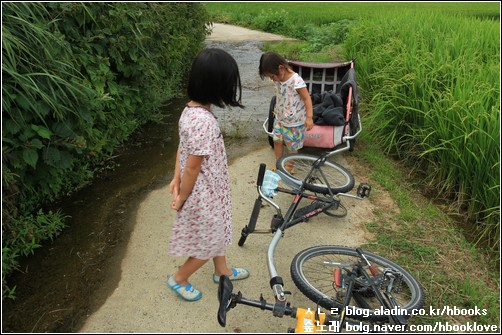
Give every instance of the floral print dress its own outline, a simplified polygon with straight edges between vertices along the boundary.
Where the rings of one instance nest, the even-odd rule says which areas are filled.
[[[288,127],[295,127],[303,125],[305,122],[307,113],[305,104],[296,90],[298,89],[307,87],[305,82],[301,76],[297,73],[294,73],[289,79],[284,82],[273,82],[276,86],[276,101],[275,110],[276,120],[282,123],[283,126]]]
[[[183,256],[206,260],[218,256],[224,256],[226,248],[232,241],[232,225],[230,181],[228,172],[227,157],[224,145],[224,141],[216,117],[208,110],[202,107],[192,107],[186,106],[179,120],[179,137],[180,167],[182,176],[189,155],[204,156],[200,172],[191,194],[177,214],[172,230],[169,243],[169,256]]]

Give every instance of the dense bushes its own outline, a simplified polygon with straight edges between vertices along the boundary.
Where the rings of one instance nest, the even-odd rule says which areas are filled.
[[[157,118],[161,103],[179,94],[183,78],[194,56],[202,48],[207,32],[208,14],[200,3],[2,3],[2,73],[3,77],[2,94],[2,246],[3,294],[11,292],[5,285],[3,277],[17,267],[17,256],[30,254],[44,240],[57,234],[64,224],[64,213],[43,212],[43,205],[74,190],[92,177],[98,163],[102,161],[140,125]]]

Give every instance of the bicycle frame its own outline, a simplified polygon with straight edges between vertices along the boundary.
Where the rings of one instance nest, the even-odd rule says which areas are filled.
[[[257,232],[261,233],[266,232],[273,232],[274,235],[267,251],[267,264],[270,276],[270,283],[277,302],[286,303],[286,292],[283,287],[283,280],[278,274],[274,262],[274,253],[278,243],[285,230],[295,225],[321,213],[333,207],[337,208],[340,204],[340,198],[337,196],[346,196],[361,199],[369,195],[371,188],[367,183],[359,185],[356,196],[350,194],[340,193],[336,195],[329,191],[331,197],[324,197],[306,193],[303,183],[298,190],[290,190],[278,187],[276,191],[293,195],[295,196],[293,201],[283,219],[280,207],[273,200],[265,196],[261,188],[265,174],[266,164],[260,164],[257,182],[257,189],[259,196],[255,202],[249,225],[245,226],[242,232],[239,246],[243,243],[242,239],[247,237],[251,233]],[[271,228],[264,231],[256,231],[255,227],[257,218],[261,207],[262,199],[276,209],[277,213],[272,221]],[[306,213],[294,219],[293,214],[297,211],[300,201],[305,198],[318,202],[314,206],[308,205],[303,209],[307,209]],[[310,176],[326,159],[328,153],[324,153],[314,164],[304,180],[308,180]],[[321,175],[329,189],[329,184],[321,169],[319,169]]]
[[[290,292],[284,291],[282,278],[279,276],[274,263],[274,253],[278,243],[285,230],[301,222],[305,221],[309,218],[317,215],[328,209],[339,205],[340,199],[331,193],[330,198],[305,193],[303,184],[299,190],[293,191],[282,188],[277,188],[276,191],[289,194],[296,196],[295,197],[284,218],[280,224],[274,228],[273,224],[270,231],[276,230],[267,251],[267,264],[271,280],[270,279],[271,287],[276,297],[276,301],[281,303],[286,302],[286,294]],[[261,187],[266,166],[261,163],[258,178],[257,189],[260,196],[257,200],[263,199],[277,210],[277,214],[276,219],[281,217],[280,207],[274,202],[263,194]],[[313,208],[295,219],[291,219],[297,210],[300,202],[304,198],[320,202],[324,204],[314,209]],[[314,171],[316,165],[314,165],[307,177]],[[255,213],[254,218],[256,224],[257,215]]]
[[[295,308],[291,308],[287,302],[286,295],[291,293],[284,290],[284,283],[275,266],[274,259],[274,254],[278,244],[285,230],[295,225],[321,213],[328,209],[340,205],[340,199],[330,191],[330,197],[323,197],[306,193],[303,184],[296,190],[290,190],[282,188],[277,188],[276,191],[289,194],[294,195],[294,199],[283,220],[280,208],[272,199],[265,196],[261,188],[265,173],[266,168],[265,164],[261,164],[258,175],[257,184],[257,189],[259,196],[256,200],[252,215],[250,221],[251,229],[247,225],[243,230],[243,234],[249,234],[255,232],[254,226],[256,222],[261,205],[261,201],[264,200],[276,209],[277,213],[274,217],[277,222],[272,221],[271,229],[265,231],[274,233],[274,234],[267,251],[267,262],[270,278],[270,285],[275,297],[275,304],[269,304],[261,296],[259,301],[244,298],[240,292],[237,294],[232,294],[233,286],[227,276],[221,276],[218,291],[218,297],[220,301],[220,305],[218,313],[218,320],[220,325],[224,326],[226,322],[226,311],[234,307],[239,303],[272,311],[274,316],[281,317],[289,315],[298,319],[297,328],[303,325],[304,321],[310,317],[306,314],[309,310]],[[309,209],[304,214],[292,219],[293,215],[298,210],[299,202],[303,199],[309,199],[320,203],[312,208],[304,207]],[[337,194],[361,199],[369,195],[371,188],[369,185],[361,184],[358,188],[357,196],[341,193]],[[307,179],[325,158],[323,155],[318,162],[314,163],[306,179]],[[316,321],[322,325],[330,319],[315,314]],[[321,174],[327,184],[327,181],[321,170]],[[344,317],[342,323],[346,322]]]
[[[239,245],[242,246],[248,235],[252,233],[274,233],[279,226],[282,231],[297,224],[332,208],[337,209],[340,204],[340,196],[350,197],[360,199],[369,196],[371,189],[369,185],[363,183],[358,186],[357,191],[357,196],[346,193],[341,193],[333,194],[328,181],[321,168],[320,168],[326,160],[330,153],[322,153],[319,157],[313,164],[303,183],[299,186],[288,182],[288,178],[285,179],[281,171],[277,171],[281,178],[291,189],[286,189],[280,187],[276,188],[276,192],[289,194],[294,196],[294,200],[283,218],[280,206],[264,194],[261,188],[266,168],[265,164],[260,165],[257,182],[257,187],[258,197],[255,202],[251,216],[248,224],[243,228]],[[307,193],[304,185],[306,180],[309,180],[314,171],[318,171],[322,177],[325,184],[328,188],[329,194],[325,197]],[[276,214],[274,215],[270,229],[256,229],[256,223],[262,204],[262,200],[266,202],[276,210]],[[314,206],[308,209],[309,206],[302,208],[308,212],[295,219],[291,219],[297,210],[299,203],[303,199],[308,199],[317,202],[317,206]]]

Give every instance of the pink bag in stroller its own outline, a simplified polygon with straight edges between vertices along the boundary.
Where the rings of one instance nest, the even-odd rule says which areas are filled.
[[[308,131],[306,131],[304,143],[304,147],[311,147],[332,149],[342,143],[342,138],[343,130],[344,126],[334,126],[318,125],[314,125],[312,129]]]

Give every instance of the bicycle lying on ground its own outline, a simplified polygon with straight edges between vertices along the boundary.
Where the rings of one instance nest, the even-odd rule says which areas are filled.
[[[331,195],[324,197],[320,197],[306,193],[305,189],[311,186],[308,181],[309,173],[299,188],[293,191],[278,189],[296,197],[283,219],[280,213],[280,207],[269,198],[263,195],[262,185],[266,167],[261,163],[258,176],[257,187],[259,195],[252,213],[251,223],[256,221],[262,199],[277,209],[279,216],[275,214],[270,229],[274,234],[267,251],[267,263],[270,276],[270,285],[274,295],[274,303],[268,303],[261,295],[259,300],[246,299],[241,292],[233,293],[233,285],[227,276],[221,276],[218,291],[219,306],[218,311],[218,321],[221,326],[225,327],[227,311],[241,304],[271,311],[275,317],[291,316],[297,320],[296,327],[288,332],[316,332],[323,331],[340,332],[342,329],[369,332],[385,330],[401,332],[405,330],[409,316],[424,305],[424,295],[422,287],[416,279],[402,267],[385,258],[363,250],[331,245],[312,247],[302,251],[294,257],[290,268],[293,281],[300,291],[316,304],[316,309],[292,307],[285,297],[291,293],[284,289],[284,282],[277,272],[274,261],[275,250],[285,230],[300,222],[307,220],[311,217],[330,210],[337,209],[340,204],[339,196],[355,196],[341,193],[335,194],[324,177],[323,184],[327,186],[324,191]],[[361,199],[369,195],[371,189],[369,185],[361,184],[358,189],[356,198]],[[312,204],[298,210],[299,201],[304,198],[312,200]],[[242,246],[250,230],[244,231],[238,244]],[[328,309],[328,313],[321,312],[319,306]],[[310,172],[317,169],[313,164]]]
[[[352,190],[355,184],[355,179],[349,171],[339,164],[326,160],[330,153],[323,153],[319,157],[300,154],[282,157],[277,164],[277,174],[291,189],[276,187],[275,192],[290,194],[296,196],[284,217],[279,206],[263,193],[261,186],[265,173],[265,165],[260,166],[257,189],[258,193],[249,222],[242,230],[238,245],[242,247],[248,236],[253,233],[273,233],[287,220],[287,228],[307,220],[311,217],[323,213],[335,217],[343,217],[347,214],[347,210],[343,205],[338,195],[361,199],[369,195],[371,188],[368,184],[359,184],[356,196],[346,193]],[[270,229],[256,229],[256,223],[264,200],[278,212],[273,217]],[[288,174],[287,162],[293,162],[292,156],[300,156],[294,160],[295,175]],[[312,203],[302,208],[298,208],[301,199],[309,199]],[[316,194],[310,194],[305,191],[310,191]],[[317,196],[319,192],[324,196]],[[296,179],[303,177],[302,181]]]

